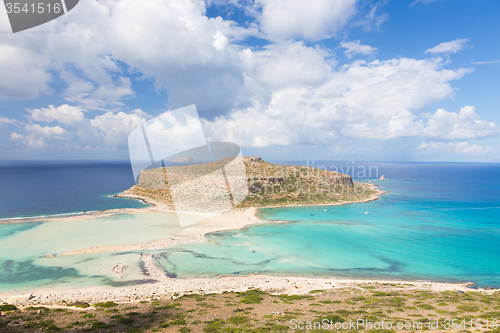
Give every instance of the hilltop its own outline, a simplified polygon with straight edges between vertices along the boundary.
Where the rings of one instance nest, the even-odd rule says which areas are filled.
[[[312,167],[291,165],[279,165],[266,162],[259,157],[243,157],[245,167],[248,192],[247,196],[236,208],[282,206],[313,205],[330,205],[369,201],[377,199],[383,193],[374,184],[354,183],[351,176],[337,172]],[[163,168],[147,169],[141,172],[138,183],[128,190],[119,195],[123,197],[139,198],[149,203],[174,208],[171,192],[165,180],[168,174],[169,183],[173,186],[183,181],[196,179],[196,175],[211,173],[221,165],[227,165],[227,159],[218,162],[183,166],[172,166]],[[194,181],[184,199],[187,210],[204,210],[198,206],[189,206],[190,193],[206,191],[206,183]],[[210,200],[221,197],[227,190],[226,184],[219,182],[216,194],[211,194]],[[179,197],[177,196],[175,205],[179,205]]]

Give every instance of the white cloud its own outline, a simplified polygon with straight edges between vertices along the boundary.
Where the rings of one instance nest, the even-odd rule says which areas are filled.
[[[49,93],[48,81],[52,78],[46,69],[50,62],[45,58],[40,56],[28,48],[15,45],[10,45],[0,41],[0,99],[30,99],[35,98],[42,93]]]
[[[428,115],[428,120],[425,128],[423,131],[424,136],[429,137],[438,137],[447,140],[458,140],[474,138],[483,138],[497,136],[500,131],[496,124],[481,119],[479,115],[476,114],[474,106],[466,106],[461,108],[459,113],[452,112],[448,112],[443,109],[439,109],[434,115]]]
[[[493,153],[496,151],[488,146],[478,145],[477,144],[469,145],[468,142],[449,143],[435,142],[432,141],[428,143],[423,143],[417,147],[417,152],[423,155],[450,154],[448,153],[464,154],[476,156],[480,156]]]
[[[69,145],[75,148],[86,147],[85,150],[98,150],[122,147],[127,146],[127,138],[131,131],[146,121],[149,117],[146,113],[139,109],[134,110],[130,113],[126,113],[121,111],[116,113],[108,112],[104,114],[95,116],[92,120],[87,118],[81,108],[65,104],[58,107],[51,105],[47,108],[36,109],[28,110],[29,114],[29,124],[23,124],[23,133],[13,132],[10,139],[18,141],[22,140],[26,147],[35,148],[45,148],[51,146],[58,146],[60,147]],[[32,122],[58,123],[59,125],[51,127],[47,126],[42,126]]]
[[[228,44],[228,40],[226,36],[219,31],[217,31],[217,32],[214,36],[214,41],[212,45],[218,50],[221,51],[225,49],[226,48]]]
[[[83,113],[80,108],[65,104],[56,108],[52,104],[48,108],[34,109],[29,109],[28,111],[31,115],[31,119],[38,122],[51,122],[55,121],[59,122],[64,125],[70,126],[74,126],[82,122],[85,118]]]
[[[16,35],[17,39],[3,39],[0,43],[0,98],[33,98],[42,93],[49,94],[48,83],[52,80],[48,70],[58,70],[68,86],[64,94],[67,101],[78,104],[88,109],[117,109],[124,99],[134,96],[130,79],[124,76],[124,67],[131,73],[142,73],[142,79],[151,78],[157,90],[168,89],[170,106],[174,107],[198,103],[206,113],[219,113],[233,106],[243,82],[241,63],[238,53],[239,49],[231,45],[231,40],[257,32],[256,27],[245,29],[237,27],[233,22],[205,16],[206,3],[201,0],[182,0],[104,1],[90,0],[79,3],[78,10],[71,11],[71,20],[55,20],[43,26],[55,33]]]
[[[439,54],[440,53],[454,53],[458,52],[466,47],[469,40],[467,39],[458,39],[448,42],[444,42],[437,45],[432,48],[426,50],[425,53]]]
[[[88,109],[98,109],[105,110],[109,108],[116,108],[123,105],[122,98],[130,98],[136,96],[132,88],[132,84],[129,77],[119,77],[112,82],[108,83],[104,83],[96,87],[90,82],[77,77],[75,74],[69,71],[61,71],[60,76],[68,85],[64,92],[64,97],[68,102],[77,103]]]
[[[19,133],[11,133],[11,140],[22,140],[26,147],[37,149],[42,148],[46,148],[51,142],[56,141],[67,141],[70,135],[67,131],[59,126],[52,126],[54,127],[46,126],[43,127],[38,124],[28,124],[25,128],[28,133],[27,135],[17,134]]]
[[[344,52],[346,56],[350,58],[356,54],[360,54],[369,55],[373,54],[377,49],[368,45],[362,45],[360,41],[358,39],[357,41],[353,41],[345,42],[347,41],[342,41],[340,45],[341,47],[346,48],[345,52]]]
[[[23,140],[24,138],[24,136],[15,132],[12,132],[10,136],[11,140]]]
[[[411,112],[432,103],[453,96],[454,90],[450,85],[451,81],[460,78],[470,71],[466,69],[448,70],[443,68],[444,60],[439,58],[421,60],[401,58],[381,62],[377,60],[370,62],[356,61],[328,74],[326,79],[315,85],[295,86],[278,85],[272,92],[268,100],[254,98],[252,106],[239,109],[230,115],[220,117],[206,124],[212,139],[232,141],[241,145],[252,147],[298,145],[328,145],[341,138],[387,139],[409,137],[437,137],[447,139],[497,136],[498,130],[495,124],[481,120],[471,107],[466,107],[458,114],[450,112],[444,118],[441,111],[420,118]]]
[[[356,13],[356,0],[339,0],[335,1],[327,0],[312,0],[308,1],[296,0],[257,0],[256,4],[262,7],[262,13],[260,18],[261,28],[264,33],[271,39],[297,39],[316,40],[331,37],[337,34]]]
[[[99,130],[99,133],[106,145],[114,147],[126,147],[128,136],[132,130],[139,126],[146,121],[147,115],[141,109],[137,109],[129,114],[123,112],[119,112],[115,114],[111,112],[107,112],[106,114],[98,116],[91,120],[90,122],[92,126]]]
[[[3,118],[5,117],[0,117],[0,124],[18,124],[18,121],[13,119]]]
[[[500,60],[493,60],[491,61],[481,61],[471,62],[471,64],[478,65],[495,64],[499,64],[500,62]]]
[[[58,139],[74,140],[81,147],[120,147],[125,145],[128,132],[147,118],[147,114],[139,110],[129,113],[121,111],[124,100],[135,96],[129,75],[153,81],[157,90],[167,89],[170,109],[196,103],[201,115],[209,119],[205,123],[213,138],[230,141],[246,146],[263,147],[277,145],[329,145],[338,138],[386,139],[408,137],[419,137],[449,140],[489,137],[499,133],[496,125],[481,119],[471,107],[457,114],[439,110],[433,115],[419,116],[418,109],[453,96],[455,90],[450,84],[473,70],[464,68],[445,69],[446,61],[439,57],[428,59],[397,58],[384,60],[357,61],[338,67],[332,51],[290,39],[299,38],[314,40],[334,36],[353,20],[360,5],[355,0],[277,1],[257,1],[256,8],[263,9],[259,17],[262,34],[254,24],[247,28],[238,27],[234,22],[205,16],[206,3],[201,0],[180,0],[106,1],[88,0],[79,4],[78,11],[72,11],[71,20],[55,20],[45,26],[55,31],[51,34],[21,35],[0,41],[0,60],[0,98],[34,97],[41,93],[49,93],[50,71],[58,72],[59,76],[67,85],[62,97],[74,106],[65,105],[31,110],[29,121],[34,122],[57,123],[66,133]],[[240,38],[250,35],[265,37],[276,42],[252,51],[237,44]],[[342,41],[347,56],[374,54],[376,48],[353,41]],[[425,53],[453,53],[464,47],[468,41],[462,39],[438,45]],[[39,128],[25,126],[25,132],[17,131],[12,139],[41,132]],[[91,118],[84,117],[90,109],[110,111]],[[23,60],[9,65],[16,57]],[[375,21],[375,5],[371,17]]]
[[[266,86],[267,88],[275,89],[293,86],[315,86],[329,77],[332,71],[330,64],[326,63],[325,59],[329,54],[323,50],[305,46],[303,42],[286,42],[274,45],[266,46],[265,50],[259,51],[253,51],[249,49],[244,50],[242,56],[243,62],[245,66],[245,76],[247,80],[247,87],[251,89],[256,87],[248,86],[255,81]]]

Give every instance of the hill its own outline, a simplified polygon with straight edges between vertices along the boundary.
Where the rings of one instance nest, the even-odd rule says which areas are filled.
[[[354,183],[351,176],[334,171],[329,171],[312,167],[272,164],[264,161],[258,157],[243,157],[249,194],[236,206],[240,208],[251,207],[285,206],[304,205],[329,205],[368,201],[377,199],[382,192],[374,184]],[[217,162],[182,166],[172,166],[164,168],[147,169],[141,172],[138,183],[120,196],[139,198],[153,204],[161,204],[173,209],[172,194],[168,185],[175,186],[184,182],[194,180],[192,186],[185,192],[195,193],[203,192],[207,186],[206,181],[197,181],[197,175],[206,175],[211,173],[221,165],[227,165],[227,161],[222,160]],[[222,197],[227,191],[227,185],[213,177],[210,181],[218,183],[216,197]],[[189,205],[190,195],[187,193],[183,199],[184,203],[179,202],[179,195],[176,196],[176,207],[180,204]],[[190,210],[204,210],[197,207],[189,207]],[[214,200],[213,194],[209,200]]]

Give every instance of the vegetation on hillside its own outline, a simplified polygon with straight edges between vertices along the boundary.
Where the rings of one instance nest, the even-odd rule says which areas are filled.
[[[248,194],[238,205],[238,207],[255,207],[297,205],[318,205],[354,202],[372,199],[377,195],[378,191],[372,186],[362,183],[354,183],[351,176],[334,171],[319,168],[290,165],[279,165],[268,163],[257,157],[245,157],[244,162]],[[175,186],[184,182],[196,183],[197,176],[210,174],[224,163],[216,162],[213,164],[209,163],[179,167],[148,169],[142,172],[137,185],[126,191],[124,195],[131,194],[149,198],[155,201],[169,205],[173,203],[172,196],[169,186]],[[203,192],[207,187],[211,192],[210,184],[197,184],[197,186],[192,186],[185,192]],[[217,182],[216,177],[208,178],[215,183],[221,193],[227,193],[227,184],[222,181]],[[244,173],[239,173],[238,177],[245,177]],[[224,194],[217,193],[217,197]],[[177,193],[176,204],[179,196]],[[187,201],[190,195],[186,195]]]
[[[325,320],[333,325],[351,321],[363,323],[354,330],[345,329],[346,332],[415,332],[427,330],[434,332],[500,332],[500,293],[442,291],[412,290],[412,283],[367,283],[330,291],[316,290],[304,295],[295,295],[265,292],[257,289],[250,289],[244,292],[224,292],[220,294],[193,294],[177,295],[177,299],[153,294],[150,299],[102,307],[98,304],[84,308],[78,308],[64,301],[51,307],[31,306],[23,309],[11,305],[0,319],[0,332],[18,333],[23,332],[115,332],[144,333],[162,332],[201,333],[217,332],[234,333],[311,332],[332,332],[337,330],[320,326]],[[374,329],[371,325],[391,322],[391,327]]]

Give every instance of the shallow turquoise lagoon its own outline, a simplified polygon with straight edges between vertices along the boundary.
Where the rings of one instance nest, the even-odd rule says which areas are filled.
[[[98,246],[105,246],[139,244],[166,238],[172,233],[180,229],[176,214],[156,212],[133,214],[122,214],[109,217],[77,221],[63,221],[11,224],[0,225],[0,292],[31,290],[49,286],[66,287],[82,287],[99,285],[120,286],[147,282],[148,278],[143,274],[139,252],[102,253],[61,256],[62,252]],[[125,264],[129,268],[121,277],[111,272],[109,268],[118,263]]]
[[[210,235],[209,243],[180,246],[156,256],[170,276],[184,277],[232,275],[243,275],[255,273],[282,275],[333,276],[370,278],[407,279],[421,279],[452,282],[473,281],[482,287],[500,287],[500,180],[500,167],[496,165],[433,164],[431,168],[428,164],[406,165],[392,165],[393,175],[396,179],[375,182],[389,192],[379,200],[367,203],[325,207],[304,207],[259,209],[260,218],[272,221],[288,221],[288,224],[265,224],[238,231],[224,232]]]

